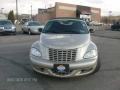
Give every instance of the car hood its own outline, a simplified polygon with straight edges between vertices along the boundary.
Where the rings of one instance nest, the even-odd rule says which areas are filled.
[[[46,34],[42,33],[40,37],[40,43],[46,47],[60,49],[67,49],[65,48],[70,49],[74,48],[83,47],[84,45],[88,45],[90,41],[90,34]]]

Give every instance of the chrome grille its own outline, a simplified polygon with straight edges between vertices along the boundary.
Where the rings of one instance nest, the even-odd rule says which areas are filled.
[[[50,61],[59,62],[59,63],[62,62],[71,62],[76,60],[76,55],[77,49],[68,49],[64,50],[58,49],[54,49],[50,48],[49,51],[49,57]]]
[[[11,27],[10,26],[6,26],[6,27],[3,28],[5,29],[11,29]]]

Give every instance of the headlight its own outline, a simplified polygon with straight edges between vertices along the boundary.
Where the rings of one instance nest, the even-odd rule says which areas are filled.
[[[35,56],[40,57],[41,55],[40,51],[39,51],[35,48],[31,48],[31,53],[29,53]]]
[[[12,29],[16,29],[16,27],[14,26],[12,26]]]
[[[84,57],[85,59],[92,58],[97,56],[97,50],[92,50],[88,52],[84,55]]]

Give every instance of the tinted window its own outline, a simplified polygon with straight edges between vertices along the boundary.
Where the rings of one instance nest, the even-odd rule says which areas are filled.
[[[43,33],[48,33],[63,34],[85,34],[89,33],[89,29],[88,31],[86,24],[84,23],[86,22],[74,20],[55,20],[53,21],[49,21],[45,27],[43,31]]]
[[[41,24],[38,22],[29,22],[29,24],[27,25],[32,26],[39,26]]]
[[[0,25],[12,25],[12,22],[10,21],[0,21]]]

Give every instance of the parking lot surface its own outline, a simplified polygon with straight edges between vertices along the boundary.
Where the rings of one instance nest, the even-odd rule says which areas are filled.
[[[101,63],[101,67],[100,71],[93,75],[81,77],[70,78],[66,79],[56,78],[48,76],[46,76],[36,73],[32,70],[32,67],[29,58],[29,53],[32,43],[39,39],[39,35],[35,35],[19,34],[15,36],[9,35],[11,36],[0,36],[0,90],[120,90],[120,54],[120,39],[113,39],[109,37],[100,37],[99,31],[97,34],[92,36],[93,41],[97,44],[100,56]],[[112,35],[113,32],[109,31],[105,32],[105,31],[102,32],[111,35]]]
[[[120,39],[120,31],[116,31],[106,30],[97,30],[96,32],[91,35],[107,38],[116,39]]]

